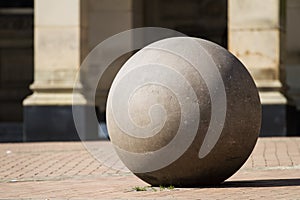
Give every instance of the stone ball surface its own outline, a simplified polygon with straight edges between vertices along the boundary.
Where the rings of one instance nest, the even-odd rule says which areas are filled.
[[[235,173],[244,163],[251,153],[255,145],[259,134],[261,123],[261,106],[257,89],[253,80],[247,70],[239,60],[225,49],[216,44],[202,39],[185,37],[167,38],[150,44],[133,55],[123,66],[116,76],[110,90],[107,103],[107,125],[110,138],[118,155],[125,165],[138,177],[152,185],[195,186],[219,184]]]

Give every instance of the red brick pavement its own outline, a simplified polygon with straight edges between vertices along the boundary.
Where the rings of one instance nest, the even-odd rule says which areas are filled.
[[[88,143],[88,146],[97,152],[99,160],[92,157],[80,142],[73,142],[0,144],[0,158],[1,162],[0,171],[0,199],[240,199],[300,199],[300,138],[260,138],[251,156],[241,170],[223,184],[217,187],[205,188],[176,188],[171,190],[167,189],[160,190],[160,188],[147,188],[147,191],[142,191],[138,192],[132,189],[134,186],[143,187],[147,185],[125,169],[114,152],[109,142],[104,142]]]

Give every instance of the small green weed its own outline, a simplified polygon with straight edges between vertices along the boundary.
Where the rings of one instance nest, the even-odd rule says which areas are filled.
[[[152,191],[156,192],[158,190],[154,187],[150,186],[146,186],[142,187],[140,186],[136,186],[132,188],[134,192],[135,191]],[[165,189],[170,190],[172,190],[176,188],[172,185],[165,187],[167,186],[164,186],[160,185],[159,188],[160,191],[167,190]]]
[[[173,190],[175,187],[172,185],[168,186],[169,191],[170,190]]]
[[[166,190],[164,189],[173,190],[175,187],[172,185],[168,186],[168,187],[160,185],[160,187],[159,185],[160,191]]]
[[[149,186],[139,187],[141,186],[137,186],[132,189],[135,191],[152,191],[156,192],[158,190],[156,188]]]
[[[137,186],[132,189],[135,191],[147,191],[147,186],[143,187]]]

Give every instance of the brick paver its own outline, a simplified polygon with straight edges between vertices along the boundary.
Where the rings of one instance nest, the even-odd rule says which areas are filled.
[[[131,189],[136,186],[142,187],[147,185],[128,171],[119,160],[109,142],[89,142],[87,146],[94,151],[97,155],[98,160],[91,156],[80,142],[73,142],[0,144],[0,158],[1,162],[0,171],[0,199],[240,199],[300,199],[300,138],[260,138],[252,154],[241,170],[220,186],[205,188],[176,188],[171,190],[165,189],[161,191],[160,188],[153,189],[149,188],[145,191],[138,192]]]

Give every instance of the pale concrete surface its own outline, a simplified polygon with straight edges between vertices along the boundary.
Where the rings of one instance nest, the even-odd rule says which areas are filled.
[[[99,142],[89,146],[97,149],[101,161],[98,161],[92,157],[80,142],[30,143],[0,144],[0,199],[260,199],[300,199],[300,138],[260,138],[251,156],[241,170],[223,184],[215,187],[201,188],[176,188],[172,190],[165,189],[161,191],[158,187],[156,191],[150,189],[138,192],[131,189],[137,186],[142,187],[148,185],[126,170],[122,170],[122,163],[120,163],[109,142]],[[104,166],[106,162],[110,166]]]

